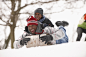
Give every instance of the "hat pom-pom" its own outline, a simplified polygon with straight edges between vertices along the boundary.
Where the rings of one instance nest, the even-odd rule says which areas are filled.
[[[32,16],[30,16],[26,19],[27,23],[30,18],[35,18]]]

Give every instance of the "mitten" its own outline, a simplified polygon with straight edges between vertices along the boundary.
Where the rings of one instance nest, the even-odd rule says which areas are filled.
[[[53,40],[53,37],[50,35],[45,35],[47,36],[43,36],[39,38],[43,41],[45,41],[45,45],[48,41]]]
[[[30,38],[24,38],[20,41],[20,45],[25,45],[23,44],[27,45],[27,42],[30,41]]]

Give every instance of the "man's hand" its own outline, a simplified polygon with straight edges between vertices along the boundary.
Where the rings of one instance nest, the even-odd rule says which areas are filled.
[[[43,36],[39,38],[43,41],[45,41],[45,45],[48,41],[53,40],[53,37],[50,35],[45,35],[47,36]]]
[[[20,41],[20,45],[25,45],[23,44],[27,45],[27,42],[30,41],[30,38],[24,38]]]

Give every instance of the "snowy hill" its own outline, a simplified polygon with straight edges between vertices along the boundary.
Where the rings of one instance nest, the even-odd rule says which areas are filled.
[[[0,57],[86,57],[86,42],[73,42],[69,43],[62,44],[47,46],[33,47],[29,48],[25,48],[25,45],[23,48],[17,49],[12,49],[0,50]]]

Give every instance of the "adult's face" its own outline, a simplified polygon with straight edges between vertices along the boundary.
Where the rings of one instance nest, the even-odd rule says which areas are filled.
[[[35,13],[35,17],[37,20],[37,21],[41,19],[42,15],[39,13]]]
[[[37,25],[30,25],[29,24],[28,29],[32,34],[35,34],[37,27]]]

